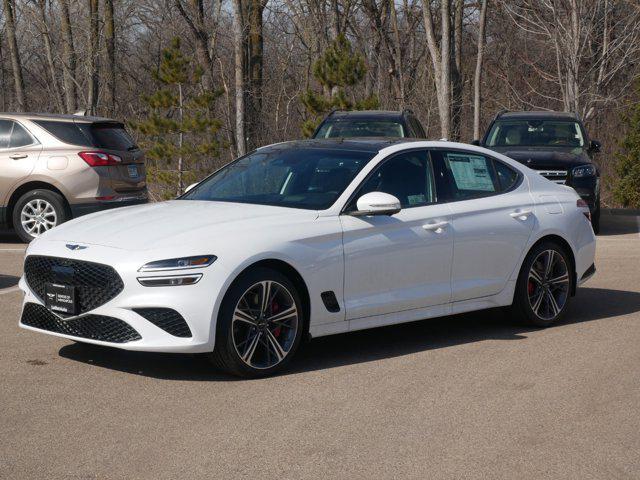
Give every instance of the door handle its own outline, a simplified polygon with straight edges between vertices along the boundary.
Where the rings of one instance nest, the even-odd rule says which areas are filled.
[[[434,231],[437,233],[441,233],[444,229],[450,223],[447,221],[440,221],[442,222],[438,222],[426,224],[423,225],[422,228],[427,231]]]
[[[530,210],[520,210],[522,211],[518,211],[510,213],[510,217],[514,218],[515,219],[526,220],[533,212]]]
[[[13,154],[9,156],[11,159],[16,160],[26,158],[29,156],[26,154]]]

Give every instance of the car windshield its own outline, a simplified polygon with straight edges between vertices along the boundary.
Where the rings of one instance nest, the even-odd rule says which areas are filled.
[[[506,120],[495,122],[490,130],[486,144],[489,147],[530,146],[571,147],[573,148],[583,147],[585,143],[581,128],[578,122],[569,121],[547,120]]]
[[[314,138],[342,138],[365,137],[391,137],[404,138],[406,135],[402,124],[397,121],[389,120],[361,119],[351,119],[347,120],[337,120],[325,122],[320,128]]]
[[[186,200],[206,200],[267,205],[319,210],[325,209],[332,205],[366,163],[372,159],[376,152],[369,152],[314,148],[294,148],[283,146],[258,150],[230,164],[213,174],[180,198]]]

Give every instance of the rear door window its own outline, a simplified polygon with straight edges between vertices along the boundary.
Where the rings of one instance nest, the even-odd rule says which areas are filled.
[[[43,128],[58,139],[66,143],[74,145],[93,147],[93,146],[89,140],[77,126],[74,122],[67,122],[43,120],[34,120],[35,123]]]
[[[445,200],[451,201],[464,200],[489,196],[499,193],[501,189],[494,167],[492,159],[478,154],[459,151],[452,152],[434,151],[434,156],[439,159]]]

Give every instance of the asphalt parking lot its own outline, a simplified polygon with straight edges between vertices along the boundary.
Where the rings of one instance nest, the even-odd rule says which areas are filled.
[[[127,352],[85,345],[18,329],[21,295],[16,286],[25,248],[9,235],[0,235],[0,479],[44,478],[95,479],[128,478],[370,478],[640,479],[640,217],[605,215],[597,251],[597,275],[580,290],[563,323],[541,331],[516,325],[499,311],[463,315],[313,340],[303,351],[288,374],[264,380],[244,381],[217,374],[202,357]]]

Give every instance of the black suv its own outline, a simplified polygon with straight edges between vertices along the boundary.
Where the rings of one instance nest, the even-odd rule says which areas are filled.
[[[379,137],[408,138],[425,138],[426,134],[422,126],[411,110],[406,109],[402,111],[331,111],[317,128],[312,137],[316,139],[327,138]]]
[[[573,113],[545,111],[533,111],[505,112],[497,114],[481,141],[475,140],[473,144],[480,145],[508,156],[539,172],[544,177],[556,183],[570,185],[589,204],[594,232],[598,233],[600,214],[600,173],[593,161],[594,155],[600,151],[601,145],[598,141],[589,139],[583,124],[579,117]]]

